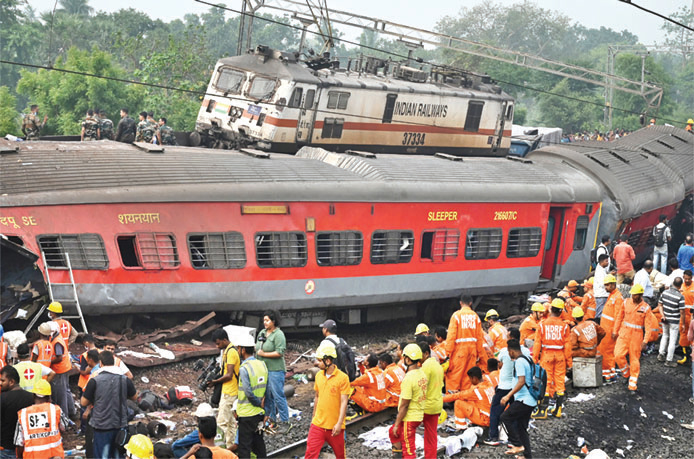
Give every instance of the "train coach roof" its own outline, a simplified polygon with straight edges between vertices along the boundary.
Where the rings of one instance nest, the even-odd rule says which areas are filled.
[[[265,158],[239,152],[186,147],[166,147],[164,153],[148,153],[135,146],[108,141],[84,142],[11,142],[0,140],[0,206],[50,205],[65,204],[123,202],[239,201],[315,201],[319,200],[357,202],[550,202],[597,201],[600,195],[597,186],[584,175],[569,166],[560,164],[550,169],[542,165],[522,163],[501,158],[466,158],[461,162],[432,156],[376,155],[370,158],[332,153],[313,148],[303,150],[297,155],[272,154]],[[18,153],[6,152],[17,147]]]
[[[290,62],[283,62],[278,59],[270,58],[266,60],[262,55],[252,54],[246,54],[242,55],[220,59],[219,63],[232,67],[283,79],[291,79],[300,82],[315,84],[320,84],[320,81],[309,69],[302,65]]]
[[[661,208],[681,201],[685,194],[694,190],[694,136],[681,129],[667,126],[654,126],[645,128],[611,142],[588,141],[555,145],[536,150],[528,154],[528,158],[541,162],[565,162],[579,168],[604,185],[606,192],[617,204],[622,219],[638,216],[644,212]]]

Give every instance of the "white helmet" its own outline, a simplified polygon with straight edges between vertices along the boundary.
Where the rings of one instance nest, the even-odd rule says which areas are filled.
[[[233,344],[240,347],[255,347],[255,339],[252,333],[251,329],[247,334],[243,333],[236,337]]]

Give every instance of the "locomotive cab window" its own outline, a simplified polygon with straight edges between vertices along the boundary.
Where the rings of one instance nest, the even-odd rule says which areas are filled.
[[[509,258],[536,257],[540,250],[542,242],[542,233],[541,228],[537,227],[538,228],[514,228],[509,231],[506,256]]]
[[[578,216],[576,223],[576,228],[575,232],[573,250],[583,250],[586,243],[589,220],[588,216]]]
[[[241,87],[245,79],[245,73],[240,71],[229,68],[221,68],[216,82],[215,87],[219,90],[226,93],[232,93],[237,94],[241,92]]]
[[[375,231],[372,236],[371,243],[371,264],[388,264],[407,263],[412,259],[414,244],[414,233],[411,231],[405,231],[398,230],[394,231]]]
[[[303,88],[299,87],[294,87],[293,91],[288,104],[288,108],[298,108],[301,106],[301,102],[303,95]]]
[[[302,267],[306,265],[307,261],[307,255],[306,234],[299,232],[262,232],[255,235],[256,258],[257,265],[261,268],[273,268]]]
[[[343,110],[347,109],[348,101],[350,96],[350,92],[330,91],[329,90],[328,95],[327,109],[336,109]]]
[[[438,230],[425,231],[422,236],[421,249],[420,255],[422,259],[429,260],[435,262],[441,262],[457,258],[459,245],[460,232],[456,229],[436,229]]]
[[[391,123],[393,117],[395,104],[397,99],[397,94],[388,94],[386,97],[386,102],[384,110],[383,118],[382,119],[382,123]]]
[[[315,90],[313,89],[309,89],[306,93],[306,95],[304,101],[303,108],[309,110],[313,108],[315,100]]]
[[[180,264],[180,261],[173,234],[167,233],[156,233],[144,232],[117,236],[117,242],[123,266],[127,268],[134,268],[158,270],[163,269],[177,269]]]
[[[470,101],[469,103],[464,126],[464,130],[467,131],[477,132],[479,128],[481,120],[484,102],[476,101]]]
[[[56,235],[41,235],[37,237],[37,241],[41,250],[45,254],[47,266],[51,268],[68,268],[66,254],[68,254],[72,268],[77,270],[96,269],[106,269],[108,266],[108,260],[103,241],[100,235],[96,234],[60,234]]]
[[[514,106],[511,104],[507,106],[506,113],[505,118],[506,116],[506,120],[511,120],[513,116]]]
[[[318,232],[316,239],[316,258],[319,266],[342,266],[357,265],[361,263],[363,246],[363,237],[362,233],[355,231],[345,231],[341,232]]]
[[[324,120],[321,138],[341,138],[343,130],[344,124],[344,118],[325,118]]]
[[[264,100],[269,99],[273,95],[276,85],[276,80],[270,78],[259,76],[255,76],[252,80],[250,87],[247,93],[247,96],[253,99]]]
[[[192,266],[196,269],[236,269],[243,268],[246,264],[246,257],[243,236],[240,232],[227,232],[221,233],[188,234],[188,245],[190,256]]]
[[[466,241],[465,254],[465,259],[494,259],[499,257],[502,243],[502,230],[499,228],[494,228],[490,229],[468,229]]]

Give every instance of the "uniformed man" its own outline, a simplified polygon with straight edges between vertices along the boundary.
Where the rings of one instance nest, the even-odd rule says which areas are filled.
[[[237,340],[238,350],[242,361],[239,372],[239,386],[237,408],[236,413],[238,417],[238,448],[237,453],[240,458],[251,458],[251,452],[260,458],[266,457],[266,448],[263,436],[263,431],[258,429],[258,425],[263,422],[265,412],[263,407],[268,376],[268,372],[265,363],[254,358],[255,344],[254,338],[250,334]]]
[[[42,122],[39,121],[39,114],[38,116],[39,109],[38,105],[35,104],[30,106],[30,113],[25,116],[23,120],[22,127],[22,131],[28,141],[38,140],[39,138],[41,128],[44,126],[48,118],[46,114]]]
[[[61,418],[62,412],[60,407],[50,403],[51,388],[50,384],[42,380],[35,385],[34,392],[34,405],[30,406],[19,411],[15,440],[17,447],[17,456],[27,458],[43,458],[64,457],[61,432],[65,432],[65,425]]]
[[[499,321],[499,314],[494,308],[487,311],[485,316],[485,320],[489,325],[489,329],[488,333],[493,343],[492,353],[495,354],[505,347],[508,339],[508,331]]]
[[[137,125],[135,142],[139,142],[152,143],[152,139],[154,138],[154,126],[147,121],[147,112],[143,111],[139,115],[139,121]]]
[[[126,143],[132,143],[135,141],[136,131],[136,127],[137,125],[133,119],[129,116],[129,112],[127,108],[121,108],[120,113],[121,119],[118,124],[115,139],[116,141]]]
[[[531,313],[521,324],[520,329],[520,340],[521,344],[526,345],[526,340],[531,340],[534,344],[535,335],[540,323],[543,319],[545,308],[542,303],[534,302],[531,308]],[[532,343],[528,343],[528,347],[532,347]]]
[[[63,313],[63,308],[61,302],[54,301],[49,304],[48,308],[48,315],[51,320],[57,324],[62,338],[68,346],[73,343],[74,343],[78,335],[78,333],[71,324],[70,322],[60,317]]]
[[[577,324],[572,330],[571,335],[571,341],[572,357],[583,357],[592,358],[596,356],[599,343],[605,336],[606,332],[602,327],[595,322],[590,320],[584,320],[585,315],[583,310],[580,306],[573,309],[572,315]]]
[[[100,127],[101,135],[100,139],[114,140],[115,136],[114,131],[114,125],[112,121],[107,116],[106,112],[103,110],[99,110],[98,114],[98,118]]]
[[[86,112],[86,117],[82,124],[81,137],[81,141],[90,141],[99,140],[101,131],[100,132],[99,121],[94,115],[94,110],[90,109]]]
[[[14,366],[20,376],[19,385],[22,389],[32,392],[37,382],[43,379],[50,383],[56,375],[52,369],[37,362],[31,362],[31,349],[25,342],[17,347],[17,353],[20,361]]]
[[[152,138],[152,143],[160,145],[162,144],[161,138],[161,134],[159,129],[159,125],[154,118],[154,113],[151,111],[147,113],[147,123],[151,126],[154,131],[153,140]]]
[[[159,130],[161,139],[161,145],[177,145],[177,141],[172,128],[167,125],[166,126],[167,120],[165,117],[160,117],[158,122],[159,126]]]

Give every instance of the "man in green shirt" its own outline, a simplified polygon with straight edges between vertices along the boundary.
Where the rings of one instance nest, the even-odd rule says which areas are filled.
[[[239,354],[230,341],[227,332],[223,329],[217,329],[212,333],[212,338],[217,348],[223,351],[222,356],[222,376],[209,382],[209,386],[222,384],[222,392],[219,404],[219,409],[217,417],[217,422],[225,434],[226,443],[227,449],[234,450],[236,435],[237,423],[232,411],[233,404],[238,399],[238,374],[240,363]]]

